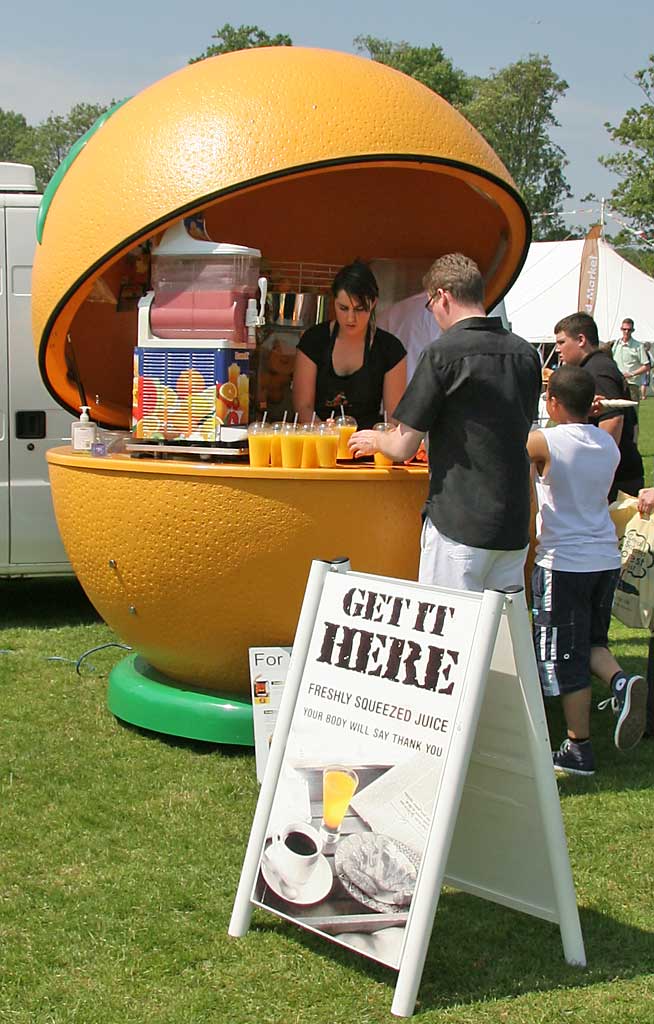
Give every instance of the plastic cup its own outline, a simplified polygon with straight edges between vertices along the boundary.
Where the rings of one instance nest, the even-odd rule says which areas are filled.
[[[315,444],[318,463],[321,468],[336,468],[337,456],[339,440],[339,433],[337,428],[327,423],[323,423],[317,431],[315,438]]]
[[[393,460],[385,455],[381,452],[375,450],[374,457],[374,463],[377,468],[386,468],[393,465]],[[386,422],[379,422],[373,425],[373,430],[377,430],[383,432],[387,432],[393,429],[393,425]]]
[[[353,417],[345,416],[341,416],[336,421],[336,426],[339,432],[339,439],[337,459],[344,460],[351,460],[353,457],[352,453],[348,447],[349,438],[357,431],[357,422]]]
[[[301,467],[303,444],[304,441],[302,432],[297,430],[294,425],[287,425],[281,434],[281,461],[284,468],[296,469]]]
[[[302,469],[318,468],[318,461],[316,447],[316,436],[317,432],[314,426],[310,424],[304,424],[299,428],[303,439],[301,467]]]
[[[271,442],[270,463],[272,467],[282,467],[281,446],[281,434],[286,425],[280,421],[272,424],[270,428],[271,434]]]
[[[249,425],[248,430],[248,439],[249,457],[250,465],[257,468],[270,466],[272,433],[265,423],[257,422]]]

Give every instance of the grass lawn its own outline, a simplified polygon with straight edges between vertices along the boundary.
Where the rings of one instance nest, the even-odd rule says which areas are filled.
[[[74,580],[0,581],[0,1020],[5,1024],[359,1024],[389,1020],[395,974],[257,911],[247,939],[229,941],[226,932],[257,792],[252,752],[159,737],[118,723],[105,708],[107,670],[125,652],[112,648],[90,655],[76,672],[75,661],[88,649],[116,639],[97,616]],[[418,1020],[442,1024],[654,1023],[654,868],[653,817],[654,740],[646,740],[628,757],[612,746],[612,715],[594,712],[593,727],[599,771],[591,780],[562,780],[560,790],[589,966],[585,971],[565,965],[557,927],[449,890],[441,898],[419,997]],[[625,669],[644,671],[648,637],[614,622],[612,644]],[[654,466],[654,398],[641,410],[641,446],[650,485]],[[563,735],[560,715],[555,708],[550,726],[555,746]]]

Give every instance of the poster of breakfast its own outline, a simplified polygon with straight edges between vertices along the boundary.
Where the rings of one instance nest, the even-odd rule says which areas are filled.
[[[432,817],[459,717],[465,713],[464,689],[468,662],[479,614],[478,596],[430,589],[399,581],[334,573],[327,576],[320,601],[269,818],[252,896],[254,904],[395,969],[399,969],[407,920]]]

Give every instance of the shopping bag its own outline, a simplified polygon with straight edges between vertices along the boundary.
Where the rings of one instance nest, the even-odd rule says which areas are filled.
[[[638,499],[619,490],[616,498],[609,506],[609,512],[615,528],[618,542],[622,541],[627,527],[631,519],[637,514],[638,508]]]
[[[620,544],[621,554],[621,570],[614,597],[613,614],[625,625],[638,628],[653,628],[654,608],[654,521],[637,514],[630,519]]]

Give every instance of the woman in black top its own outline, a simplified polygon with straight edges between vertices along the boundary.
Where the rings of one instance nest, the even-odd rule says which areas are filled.
[[[293,382],[293,402],[301,422],[309,422],[314,414],[321,420],[340,415],[341,405],[345,414],[355,418],[360,429],[370,429],[379,418],[381,403],[390,416],[406,388],[406,352],[401,342],[393,335],[375,327],[374,313],[379,287],[367,264],[358,261],[341,269],[332,283],[336,320],[312,327],[304,333],[298,345]]]

